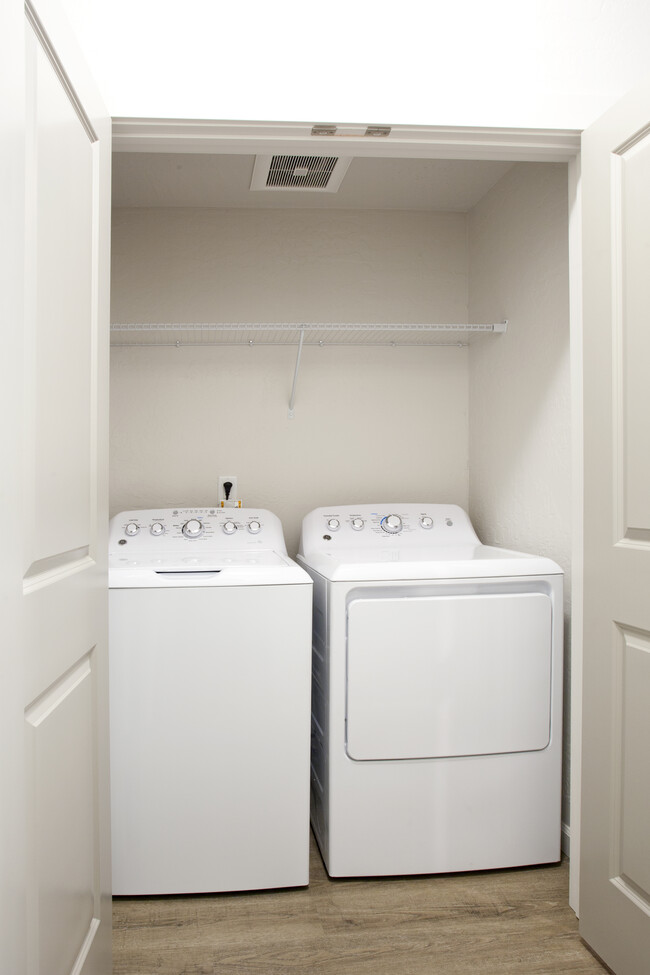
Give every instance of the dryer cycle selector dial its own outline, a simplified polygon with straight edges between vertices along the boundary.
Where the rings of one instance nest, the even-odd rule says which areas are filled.
[[[197,538],[203,533],[204,527],[202,523],[197,519],[190,519],[182,526],[182,533],[189,538]]]
[[[388,533],[399,533],[403,528],[401,516],[394,514],[390,514],[381,519],[381,528]]]
[[[223,530],[225,534],[229,535],[233,534],[236,530],[236,526],[234,522],[229,520],[225,522],[223,526]]]

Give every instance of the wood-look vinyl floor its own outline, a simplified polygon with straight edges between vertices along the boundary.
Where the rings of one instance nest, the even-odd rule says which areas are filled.
[[[312,837],[310,887],[268,892],[147,898],[115,898],[114,903],[114,975],[360,975],[546,975],[550,973],[601,974],[606,971],[580,940],[575,915],[568,905],[568,864],[471,874],[354,880],[329,880]]]

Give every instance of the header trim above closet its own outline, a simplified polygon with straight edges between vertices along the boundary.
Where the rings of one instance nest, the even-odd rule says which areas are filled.
[[[113,118],[113,152],[182,152],[250,154],[284,152],[318,154],[331,154],[340,151],[356,156],[465,159],[499,159],[517,161],[568,162],[580,151],[580,130],[564,129],[528,129],[489,127],[417,126],[391,124],[390,136],[367,137],[366,127],[349,123],[337,124],[335,136],[312,136],[313,122],[271,122],[129,118]]]

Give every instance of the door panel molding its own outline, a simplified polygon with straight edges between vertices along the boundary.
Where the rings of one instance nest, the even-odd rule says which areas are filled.
[[[626,878],[621,876],[616,876],[611,879],[611,884],[637,908],[642,911],[650,917],[650,902],[646,893],[637,891],[634,884]]]
[[[91,949],[101,917],[101,879],[97,852],[101,826],[96,770],[98,759],[97,749],[99,737],[95,669],[96,650],[92,650],[25,710],[28,795],[28,846],[31,852],[33,885],[30,939],[36,973],[47,975],[53,971],[72,971]]]
[[[619,826],[620,834],[617,840],[618,853],[616,873],[634,890],[645,906],[646,913],[650,913],[650,839],[648,835],[646,816],[650,791],[650,774],[647,770],[647,743],[650,738],[650,710],[647,705],[650,698],[650,633],[633,628],[619,627],[619,673],[617,677],[618,694],[616,703],[615,720],[617,727],[616,735],[620,749],[617,765],[620,770],[619,779],[618,809],[615,821]]]
[[[86,937],[82,945],[74,965],[69,975],[83,975],[83,969],[93,946],[94,941],[100,927],[100,920],[97,916],[92,918]]]
[[[89,546],[82,547],[42,559],[35,562],[30,566],[24,576],[23,593],[28,594],[40,588],[62,580],[73,573],[91,568],[96,564],[89,554]]]
[[[650,220],[650,193],[646,190],[648,161],[650,154],[650,125],[644,127],[612,152],[610,171],[611,212],[613,404],[616,539],[628,538],[640,542],[650,542],[650,477],[647,470],[645,445],[650,436],[650,425],[646,403],[647,367],[650,360],[650,338],[646,324],[650,288],[647,283],[647,261],[645,257],[650,241],[647,225]]]
[[[91,675],[90,654],[88,654],[65,675],[59,679],[34,702],[25,709],[25,718],[32,727],[37,728],[52,714],[79,685]]]
[[[650,125],[646,125],[641,128],[632,136],[624,141],[621,145],[614,149],[612,151],[614,155],[623,156],[633,150],[637,145],[650,136]]]
[[[56,74],[91,142],[97,142],[99,137],[77,94],[73,85],[51,42],[47,32],[33,5],[31,0],[25,0],[25,12],[26,18]]]

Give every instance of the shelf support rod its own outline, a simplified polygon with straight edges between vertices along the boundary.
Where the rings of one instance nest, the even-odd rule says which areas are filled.
[[[304,325],[300,325],[300,330],[298,347],[294,371],[293,383],[289,403],[288,418],[292,420],[295,416],[295,411],[294,409],[298,375],[302,351],[305,332]]]

